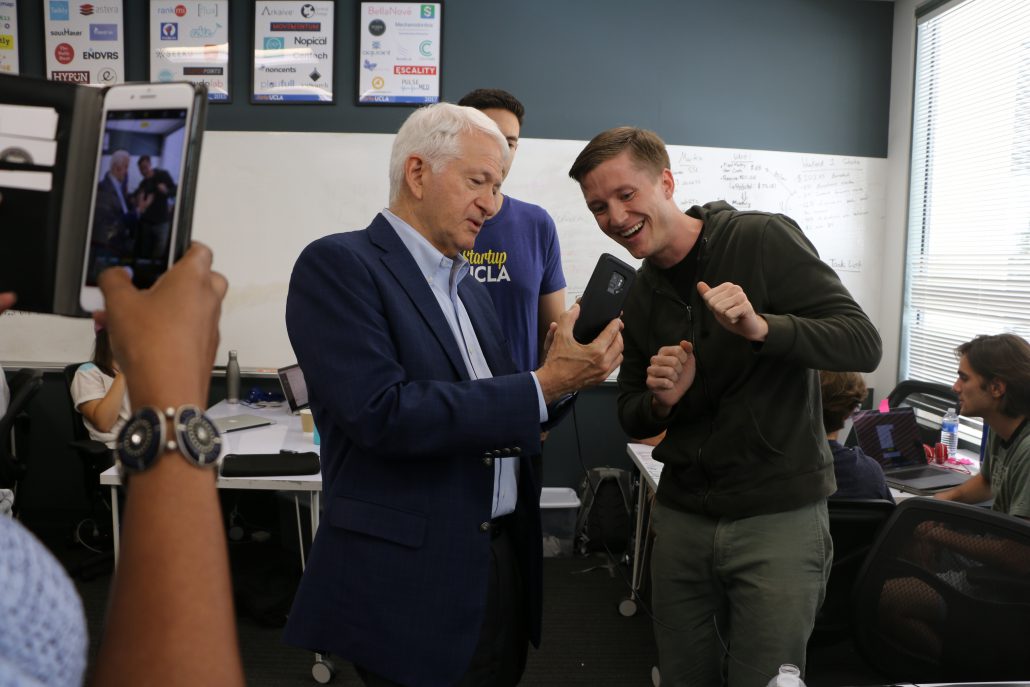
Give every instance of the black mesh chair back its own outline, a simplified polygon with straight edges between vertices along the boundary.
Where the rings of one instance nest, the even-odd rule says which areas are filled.
[[[1024,680],[1030,675],[1030,522],[974,506],[923,498],[910,498],[899,504],[883,529],[856,580],[853,602],[856,644],[864,658],[891,681],[907,683]]]
[[[829,524],[834,551],[832,567],[823,604],[817,616],[812,641],[817,644],[824,644],[840,640],[850,636],[852,625],[851,598],[856,577],[882,527],[894,510],[895,504],[889,500],[877,499],[832,499],[828,501]]]
[[[110,534],[110,506],[106,498],[106,488],[99,483],[100,474],[113,464],[111,452],[103,442],[91,439],[82,417],[75,407],[71,394],[72,382],[81,363],[66,365],[63,372],[68,393],[67,398],[71,419],[73,440],[68,445],[77,452],[83,471],[83,486],[90,510],[90,517],[76,525],[73,537],[78,540],[91,531],[95,545],[109,546]],[[73,577],[86,580],[109,573],[113,565],[113,554],[109,551],[101,551],[100,555],[90,558],[69,570]]]
[[[12,376],[9,387],[11,393],[10,402],[6,411],[0,421],[0,487],[15,491],[14,514],[18,511],[17,491],[28,472],[29,459],[28,438],[28,405],[41,388],[43,381],[43,371],[34,369],[21,369]]]

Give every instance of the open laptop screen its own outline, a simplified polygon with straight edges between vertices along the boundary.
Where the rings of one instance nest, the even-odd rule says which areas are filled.
[[[874,410],[857,412],[852,418],[854,431],[856,432],[859,446],[865,453],[879,462],[885,471],[897,468],[918,465],[927,465],[914,412],[910,407],[902,406],[883,413]]]
[[[308,406],[308,392],[301,368],[296,364],[282,368],[278,370],[278,375],[283,392],[292,412],[296,412]]]

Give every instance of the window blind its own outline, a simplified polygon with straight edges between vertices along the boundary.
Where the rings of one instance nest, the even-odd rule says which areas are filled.
[[[1025,0],[966,0],[946,3],[918,19],[907,247],[900,369],[902,377],[951,384],[956,376],[955,346],[978,335],[1008,332],[1030,336],[1030,3]],[[978,444],[980,425],[964,419],[961,438]]]

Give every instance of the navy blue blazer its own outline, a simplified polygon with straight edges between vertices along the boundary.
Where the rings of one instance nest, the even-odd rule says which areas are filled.
[[[517,373],[488,293],[475,279],[465,278],[458,288],[494,377],[472,381],[438,302],[414,260],[386,219],[379,214],[367,229],[322,237],[305,248],[293,269],[285,316],[290,339],[308,386],[310,403],[321,437],[324,513],[283,637],[288,644],[339,655],[391,680],[415,687],[453,685],[468,668],[483,619],[490,558],[490,534],[481,527],[491,519],[495,451],[521,455],[515,532],[529,603],[526,609],[532,641],[538,644],[541,606],[541,543],[537,477],[528,458],[541,452],[537,389],[529,373]]]

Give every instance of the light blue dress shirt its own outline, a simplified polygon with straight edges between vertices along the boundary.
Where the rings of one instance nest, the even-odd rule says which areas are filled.
[[[381,211],[414,259],[436,298],[464,360],[470,379],[481,379],[493,377],[466,309],[457,294],[458,285],[469,273],[469,265],[466,259],[459,254],[452,258],[444,255],[416,230],[388,209]],[[516,509],[518,458],[507,457],[494,459],[494,488],[491,517],[495,518],[512,513]],[[541,423],[547,420],[547,410],[539,383],[534,371],[532,375],[537,392]]]

